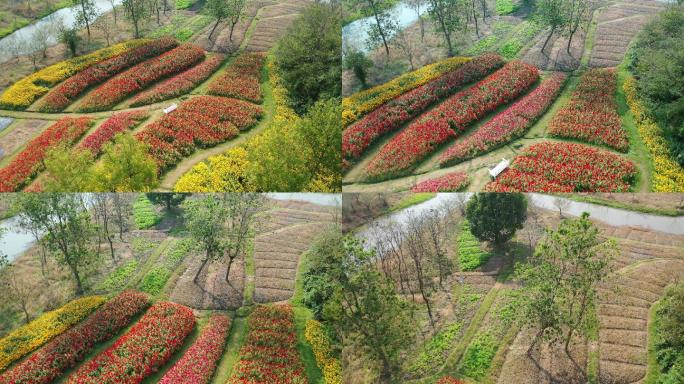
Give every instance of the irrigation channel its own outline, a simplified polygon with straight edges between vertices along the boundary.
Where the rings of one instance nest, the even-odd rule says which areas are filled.
[[[557,210],[556,206],[558,198],[564,202],[563,213],[578,217],[584,212],[588,212],[591,218],[605,223],[615,227],[625,226],[632,227],[639,227],[669,234],[684,235],[684,217],[674,217],[654,215],[608,207],[600,205],[575,201],[570,199],[549,195],[533,194],[527,194],[529,203],[537,207],[552,210]],[[378,231],[389,226],[405,226],[409,218],[438,209],[445,204],[454,203],[457,194],[449,193],[439,193],[433,198],[424,202],[376,219],[355,231],[356,236],[364,240],[366,249],[374,249],[382,254],[382,245],[378,243]],[[468,200],[473,193],[465,193]]]
[[[76,5],[58,10],[29,25],[19,29],[0,40],[0,63],[3,63],[13,58],[15,54],[22,55],[28,54],[36,51],[37,49],[31,47],[30,41],[37,32],[42,28],[47,34],[47,41],[50,46],[57,44],[59,31],[53,26],[60,20],[66,26],[70,26],[75,24],[77,14],[79,13],[79,5]],[[123,0],[93,0],[98,17],[112,9],[112,3],[116,6],[121,4]],[[16,44],[17,49],[14,53],[10,47],[11,44]]]

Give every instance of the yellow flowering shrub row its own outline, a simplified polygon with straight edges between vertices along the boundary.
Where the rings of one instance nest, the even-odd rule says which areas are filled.
[[[44,314],[31,322],[15,330],[0,340],[0,372],[13,362],[21,358],[47,342],[56,336],[62,333],[83,319],[106,301],[106,298],[99,296],[90,296],[74,300],[55,310]]]
[[[213,192],[220,191],[243,192],[257,191],[257,186],[249,170],[254,164],[250,162],[248,154],[251,149],[260,145],[266,140],[270,139],[272,135],[277,135],[282,138],[287,132],[289,126],[293,125],[299,118],[295,111],[289,106],[288,92],[279,76],[274,60],[269,57],[267,65],[275,108],[273,120],[264,132],[251,138],[247,142],[220,155],[210,157],[207,161],[197,164],[177,181],[174,187],[174,192]]]
[[[332,354],[332,350],[329,339],[323,328],[322,324],[315,320],[308,320],[305,329],[305,336],[312,348],[317,362],[323,373],[325,384],[341,384],[342,371],[340,361]]]
[[[22,110],[27,108],[36,100],[48,92],[50,87],[66,79],[76,73],[96,63],[107,59],[117,55],[129,49],[139,47],[150,40],[144,39],[137,39],[128,41],[98,50],[89,54],[77,57],[57,63],[42,69],[18,81],[4,91],[0,97],[0,106],[5,108]]]
[[[639,134],[649,150],[652,158],[654,173],[652,179],[652,192],[684,192],[684,169],[673,159],[667,142],[664,137],[662,129],[649,117],[648,112],[639,99],[637,92],[636,81],[632,76],[625,81],[623,86],[626,96],[628,104],[636,122]]]
[[[366,90],[358,92],[350,96],[343,99],[343,123],[345,127],[392,99],[404,93],[420,86],[446,73],[454,70],[470,60],[470,58],[460,57],[453,57],[423,67],[411,72],[402,75],[388,82]]]

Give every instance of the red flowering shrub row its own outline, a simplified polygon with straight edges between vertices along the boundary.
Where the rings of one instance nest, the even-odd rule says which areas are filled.
[[[513,61],[472,87],[451,97],[412,123],[383,147],[367,166],[365,172],[368,179],[381,180],[405,174],[421,160],[431,153],[440,145],[464,131],[469,124],[479,119],[499,106],[516,98],[536,82],[539,76],[538,71],[535,67],[518,61]]]
[[[263,53],[245,53],[235,59],[235,61],[225,70],[223,74],[210,83],[208,87],[208,93],[215,95],[232,97],[259,103],[262,101],[260,86],[261,73],[265,59]]]
[[[170,99],[187,93],[211,76],[224,60],[224,56],[220,55],[214,55],[186,71],[164,81],[150,89],[137,95],[131,104],[133,107],[150,104]]]
[[[207,324],[197,339],[178,362],[167,372],[159,382],[161,384],[179,384],[184,383],[191,384],[208,383],[212,377],[218,361],[221,357],[223,353],[225,342],[229,332],[231,321],[230,317],[216,314],[212,316]]]
[[[81,366],[78,370],[68,378],[68,383],[90,383],[105,384],[139,383],[168,361],[172,354],[182,347],[183,341],[192,330],[195,324],[195,320],[192,310],[184,306],[168,302],[161,302],[152,306],[138,322],[133,326],[129,332],[120,338],[109,348]]]
[[[0,192],[11,192],[16,191],[24,185],[43,168],[43,161],[48,150],[62,143],[68,144],[72,144],[86,132],[92,124],[92,120],[87,117],[73,118],[69,117],[65,117],[50,126],[37,137],[30,141],[25,149],[21,152],[6,166],[0,170]]]
[[[141,141],[147,144],[151,155],[158,163],[160,171],[178,163],[184,157],[194,152],[197,147],[209,147],[226,141],[238,135],[240,130],[246,129],[254,125],[263,113],[262,107],[239,100],[213,96],[200,96],[188,100],[180,104],[178,109],[164,116],[157,121],[145,127],[136,137]]]
[[[411,192],[456,192],[467,186],[469,183],[468,175],[464,172],[452,172],[441,177],[424,181],[417,184],[411,189]]]
[[[41,101],[38,110],[46,112],[57,112],[63,110],[88,88],[101,83],[124,70],[143,61],[161,54],[169,50],[178,46],[177,40],[169,37],[165,37],[150,42],[140,47],[126,51],[121,54],[104,61],[95,64],[69,78],[50,91]]]
[[[570,102],[560,110],[549,124],[548,132],[554,136],[578,139],[587,142],[607,146],[622,152],[628,152],[629,144],[626,130],[622,128],[614,96],[617,84],[616,75],[613,70],[605,69],[590,69],[582,75],[579,83],[573,93]]]
[[[17,365],[0,376],[0,384],[41,384],[51,382],[63,374],[65,370],[73,367],[89,353],[97,343],[103,342],[111,338],[118,332],[129,324],[136,315],[146,309],[150,304],[149,298],[143,293],[132,291],[124,291],[106,303],[92,314],[88,318],[54,339]]]
[[[479,80],[505,64],[504,60],[500,56],[493,54],[486,54],[475,58],[455,70],[425,84],[390,101],[373,111],[344,130],[343,137],[342,152],[347,164],[360,157],[369,146],[382,135],[397,129],[421,113],[434,103],[452,94],[464,85]]]
[[[488,184],[486,190],[490,191],[505,192],[517,191],[532,192],[627,192],[634,181],[637,174],[637,168],[633,163],[616,154],[590,146],[580,144],[543,142],[530,147],[514,160],[510,168],[498,176],[497,180]]]
[[[533,125],[535,121],[543,115],[557,97],[567,77],[565,73],[554,73],[530,93],[481,127],[474,133],[463,140],[456,143],[440,156],[440,166],[444,167],[456,164],[492,150],[521,136]]]
[[[271,384],[306,384],[307,380],[297,347],[297,337],[295,329],[293,309],[288,305],[269,305],[257,307],[249,317],[248,322],[249,331],[245,341],[240,351],[240,359],[237,363],[228,384],[270,383]]]
[[[96,130],[84,138],[79,147],[85,149],[89,149],[94,155],[98,155],[106,142],[113,139],[115,135],[135,127],[148,117],[147,112],[142,110],[140,111],[133,111],[117,113],[113,115],[99,126]]]
[[[139,64],[105,82],[84,98],[78,110],[83,112],[107,110],[131,95],[159,80],[187,69],[199,62],[205,57],[204,50],[194,45],[184,44],[162,55]]]

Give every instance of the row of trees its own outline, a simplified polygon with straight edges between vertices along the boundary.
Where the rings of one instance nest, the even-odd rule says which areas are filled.
[[[473,234],[481,240],[491,242],[501,255],[514,254],[506,244],[523,225],[527,217],[527,202],[522,194],[475,194],[466,205],[464,200],[409,219],[401,226],[391,225],[374,228],[371,232],[373,242],[367,245],[352,235],[346,236],[336,229],[319,237],[309,253],[309,269],[303,274],[304,289],[303,302],[331,329],[339,348],[353,348],[354,353],[362,353],[377,370],[380,381],[385,383],[400,380],[402,360],[405,351],[416,342],[418,323],[416,299],[405,300],[414,292],[420,295],[432,328],[437,329],[432,313],[430,294],[440,289],[450,290],[443,283],[456,269],[455,262],[446,257],[446,247],[460,211],[469,219]],[[597,287],[611,272],[610,264],[617,252],[616,243],[599,238],[598,230],[585,215],[580,218],[564,220],[557,230],[547,230],[530,258],[516,266],[515,278],[523,282],[516,309],[521,323],[539,331],[529,350],[541,340],[550,343],[563,342],[567,351],[575,334],[586,335],[596,320],[594,312],[597,296]]]
[[[586,29],[592,17],[595,5],[593,0],[536,0],[536,5],[538,20],[551,29],[542,48],[543,52],[554,34],[559,33],[568,38],[566,50],[569,55],[573,37],[578,31]]]

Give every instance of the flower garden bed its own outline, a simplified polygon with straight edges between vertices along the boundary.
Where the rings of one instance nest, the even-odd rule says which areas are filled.
[[[165,374],[159,382],[161,384],[179,384],[183,383],[192,384],[207,384],[211,379],[218,362],[223,353],[226,339],[230,329],[231,320],[228,316],[216,314],[211,317],[208,324],[202,329],[201,333],[197,339],[178,362],[168,371]]]
[[[92,120],[87,117],[83,117],[75,118],[65,117],[53,124],[37,137],[29,142],[26,148],[11,160],[9,164],[0,170],[0,192],[10,192],[17,191],[42,169],[43,165],[43,161],[48,151],[58,145],[63,144],[70,144],[75,142],[79,138],[89,129],[92,124]]]
[[[684,168],[674,160],[668,143],[661,128],[648,115],[646,109],[638,98],[635,78],[629,78],[623,85],[628,104],[635,120],[639,134],[651,154],[653,166],[652,187],[652,192],[684,192]]]
[[[124,70],[143,61],[159,55],[178,46],[178,43],[173,39],[168,37],[152,41],[144,45],[134,49],[129,50],[117,56],[95,64],[73,76],[63,82],[53,89],[39,102],[38,109],[44,112],[57,112],[63,110],[77,98],[87,89],[103,82]]]
[[[482,78],[505,64],[500,56],[492,54],[487,54],[475,58],[458,69],[425,84],[390,101],[367,115],[344,130],[342,149],[346,169],[354,161],[360,157],[367,148],[381,136],[397,129],[421,113],[436,102],[452,94],[460,87]]]
[[[522,136],[548,109],[558,96],[567,76],[563,73],[554,73],[530,93],[481,127],[476,132],[455,144],[439,157],[440,167],[447,167],[475,157],[497,148],[504,144]]]
[[[4,369],[13,362],[21,358],[65,331],[83,319],[107,300],[101,296],[90,296],[74,300],[55,310],[46,313],[27,324],[13,331],[0,340],[0,371]]]
[[[622,128],[621,122],[614,96],[616,89],[617,80],[614,70],[600,69],[590,69],[583,74],[579,83],[573,93],[570,102],[559,111],[549,124],[548,130],[549,134],[560,137],[576,139],[595,144],[604,145],[622,152],[628,152],[629,144],[626,130]]]
[[[435,63],[427,65],[414,71],[402,75],[386,83],[356,93],[344,98],[342,102],[343,108],[342,119],[345,127],[394,98],[415,88],[457,69],[472,59],[464,57],[455,57],[445,59]]]
[[[155,103],[183,95],[189,92],[211,76],[221,64],[224,59],[224,55],[213,55],[201,63],[175,76],[164,81],[148,90],[141,93],[134,98],[131,104],[133,107]]]
[[[228,384],[270,383],[289,384],[306,384],[307,380],[297,347],[297,338],[295,327],[293,309],[288,305],[267,305],[257,307],[249,317],[248,322],[249,331],[240,352],[239,360],[236,364]]]
[[[110,347],[83,365],[73,374],[68,379],[67,383],[112,383],[140,383],[143,379],[156,371],[169,360],[172,355],[182,347],[184,340],[192,330],[195,324],[195,320],[192,310],[184,306],[168,302],[161,302],[152,306],[132,328],[129,332],[121,337]]]
[[[199,62],[205,57],[204,50],[194,45],[184,44],[159,56],[141,63],[112,78],[85,96],[77,110],[81,112],[103,111],[109,109],[126,98],[142,90],[153,83],[169,76],[186,70]]]
[[[119,133],[132,129],[137,126],[148,117],[147,111],[130,111],[115,114],[104,122],[93,132],[84,138],[79,147],[90,150],[94,155],[98,155],[105,143],[111,140]]]
[[[412,123],[385,145],[365,168],[365,172],[367,180],[382,180],[406,174],[420,161],[429,155],[440,145],[463,132],[468,125],[481,118],[498,107],[515,99],[535,83],[539,77],[538,70],[534,67],[518,61],[513,61],[472,87],[456,94],[443,102],[435,108]]]
[[[157,163],[161,171],[176,164],[184,157],[194,152],[197,147],[210,147],[226,141],[238,135],[240,130],[246,129],[254,125],[263,113],[261,107],[239,100],[213,96],[202,96],[187,100],[180,105],[177,110],[165,115],[159,120],[145,127],[136,137],[141,141],[149,145],[150,153]]]
[[[262,99],[260,84],[261,74],[265,60],[265,56],[260,53],[245,53],[235,59],[235,61],[225,70],[223,74],[211,82],[208,87],[207,92],[212,95],[232,97],[257,103],[261,103]]]
[[[135,316],[147,308],[150,304],[147,295],[133,291],[124,291],[103,305],[85,320],[54,339],[9,371],[4,373],[0,378],[0,383],[7,384],[43,384],[51,382],[63,374],[65,370],[75,366],[89,352],[94,348],[95,344],[108,340],[132,321]]]
[[[544,142],[530,147],[514,160],[509,169],[498,176],[497,180],[488,184],[485,190],[495,192],[585,192],[628,192],[637,175],[637,168],[633,163],[614,153],[589,146],[580,144]]]
[[[333,353],[330,339],[324,328],[323,324],[318,321],[312,319],[307,321],[305,329],[305,336],[307,341],[311,346],[315,356],[317,364],[323,374],[325,384],[342,384],[342,369],[340,361]]]
[[[424,181],[417,184],[410,191],[416,193],[425,192],[456,192],[461,190],[466,187],[469,183],[468,175],[464,172],[453,172],[455,173],[450,173],[441,177]]]
[[[4,91],[0,97],[0,106],[8,109],[23,110],[29,107],[35,100],[49,92],[50,87],[68,78],[74,74],[85,69],[94,64],[99,62],[121,54],[130,49],[134,49],[149,42],[149,40],[141,39],[137,40],[132,40],[101,49],[92,53],[63,61],[40,70],[18,81]]]

